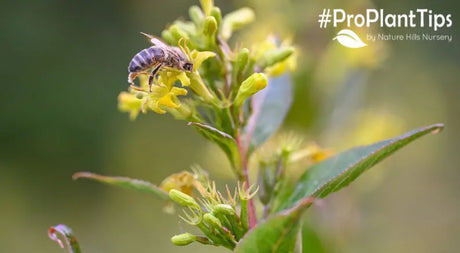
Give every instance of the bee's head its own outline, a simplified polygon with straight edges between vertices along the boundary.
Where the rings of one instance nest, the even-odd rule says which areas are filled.
[[[193,63],[187,62],[185,64],[184,62],[183,68],[185,71],[189,71],[192,72],[193,70]]]

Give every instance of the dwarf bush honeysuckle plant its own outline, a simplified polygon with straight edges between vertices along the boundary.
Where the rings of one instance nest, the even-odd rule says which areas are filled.
[[[190,21],[177,20],[161,33],[162,42],[150,35],[145,35],[155,44],[161,43],[163,52],[171,51],[184,56],[193,67],[189,69],[174,68],[170,58],[153,59],[158,63],[165,63],[152,76],[151,69],[159,65],[152,64],[143,72],[130,75],[130,82],[136,78],[137,85],[131,85],[128,91],[121,92],[118,98],[120,111],[127,112],[133,121],[140,113],[170,114],[175,118],[186,122],[205,138],[219,146],[226,155],[237,180],[233,187],[218,187],[204,170],[196,166],[189,171],[183,171],[169,176],[158,186],[145,181],[123,177],[104,176],[88,172],[75,173],[73,179],[84,178],[150,193],[168,202],[169,211],[175,205],[182,209],[178,218],[199,229],[200,233],[183,233],[172,236],[171,240],[175,245],[184,246],[193,243],[224,247],[236,252],[308,252],[310,249],[300,249],[302,236],[298,236],[301,215],[314,201],[346,186],[366,170],[408,143],[428,133],[439,131],[444,126],[436,124],[417,129],[400,136],[365,146],[358,147],[336,154],[315,145],[305,145],[291,137],[282,139],[275,149],[258,156],[258,149],[278,130],[290,108],[293,88],[288,74],[295,68],[296,49],[287,41],[269,35],[266,40],[247,47],[241,42],[229,44],[229,40],[235,31],[254,21],[256,14],[248,7],[223,15],[211,0],[201,0],[201,7],[193,6],[189,9]],[[71,252],[80,252],[78,245],[69,228],[63,224],[49,229],[49,236]],[[301,163],[303,170],[298,177],[289,169],[294,163]],[[250,181],[249,174],[251,170],[258,171],[258,179]],[[64,239],[65,244],[58,238],[59,233]],[[249,163],[250,158],[257,162]]]

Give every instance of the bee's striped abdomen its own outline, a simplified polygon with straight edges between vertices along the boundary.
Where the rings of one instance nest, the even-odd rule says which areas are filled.
[[[155,62],[159,62],[163,57],[164,55],[164,51],[159,48],[155,47],[151,47],[147,49],[144,49],[140,52],[134,56],[129,65],[128,70],[130,72],[139,72],[146,69],[150,68]]]

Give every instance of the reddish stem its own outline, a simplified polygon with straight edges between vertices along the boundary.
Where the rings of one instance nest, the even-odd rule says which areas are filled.
[[[241,159],[243,174],[243,179],[245,183],[245,188],[246,192],[248,190],[250,186],[248,168],[247,163],[248,165],[247,156],[247,148],[245,148],[242,144],[240,139],[240,135],[238,133],[236,140],[238,146]],[[250,198],[248,202],[248,216],[249,230],[257,225],[257,219],[253,198]]]
[[[250,198],[248,204],[248,216],[249,230],[257,225],[257,219],[254,205],[253,200],[253,198]],[[249,179],[247,171],[247,167],[243,167],[243,171],[246,183],[245,186],[247,191],[249,187]]]

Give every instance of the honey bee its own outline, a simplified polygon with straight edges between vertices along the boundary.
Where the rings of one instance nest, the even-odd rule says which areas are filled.
[[[184,52],[180,48],[168,45],[152,35],[140,32],[149,39],[153,46],[142,50],[133,57],[128,67],[128,82],[134,89],[140,89],[134,86],[134,79],[140,74],[146,74],[150,76],[148,82],[150,91],[156,74],[162,69],[165,68],[175,69],[181,71],[186,71],[193,72],[193,63],[191,63]]]

